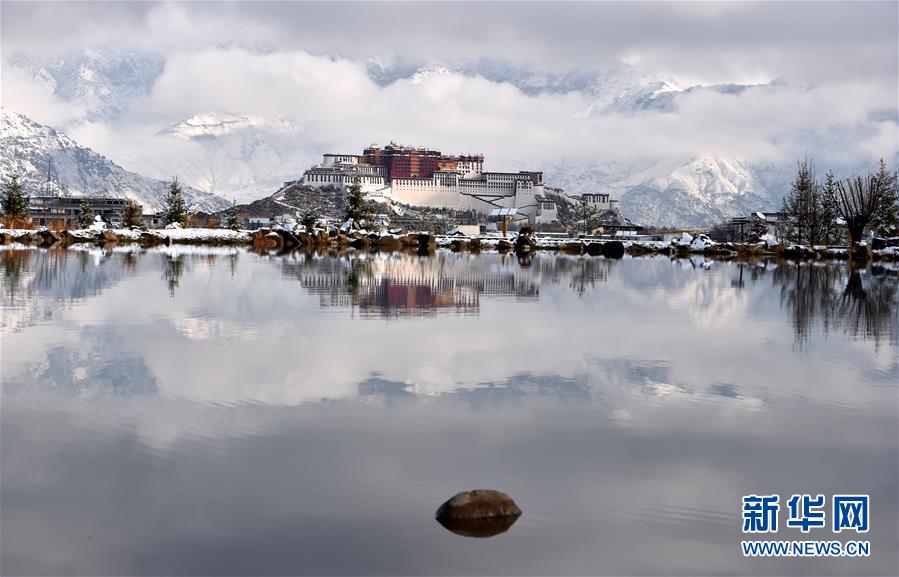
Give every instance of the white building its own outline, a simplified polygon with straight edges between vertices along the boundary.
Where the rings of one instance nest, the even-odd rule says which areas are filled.
[[[550,224],[550,223],[559,221],[557,203],[553,200],[546,197],[539,196],[536,198],[537,204],[537,209],[534,222],[536,224]]]
[[[335,155],[325,155],[325,161],[320,166],[309,169],[304,172],[302,184],[319,188],[332,187],[341,188],[348,187],[358,181],[364,193],[374,193],[389,196],[389,189],[383,168],[375,166],[363,165],[352,162],[343,163],[334,161]],[[343,155],[338,158],[348,158]]]
[[[555,204],[550,201],[537,201],[544,195],[543,172],[484,172],[482,155],[470,155],[453,157],[442,155],[436,151],[426,151],[404,157],[396,155],[389,160],[396,164],[375,164],[380,148],[365,149],[367,156],[344,154],[325,154],[320,165],[305,171],[302,181],[304,185],[319,187],[348,187],[357,181],[366,194],[373,198],[382,197],[410,204],[473,210],[486,214],[495,208],[518,208],[518,219],[527,219],[529,224],[535,224],[538,214],[545,213],[540,222],[550,222],[557,219]],[[366,164],[367,157],[374,164]]]
[[[612,210],[617,212],[619,209],[619,201],[616,199],[611,199],[609,194],[599,193],[583,193],[582,198],[593,208],[600,211]]]

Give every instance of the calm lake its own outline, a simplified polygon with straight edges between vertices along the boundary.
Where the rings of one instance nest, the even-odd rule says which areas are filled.
[[[897,540],[899,469],[899,266],[885,264],[850,270],[847,264],[746,263],[638,258],[567,257],[541,253],[522,263],[513,255],[481,254],[319,256],[255,254],[241,250],[186,247],[46,250],[6,247],[0,250],[2,301],[2,457],[0,571],[5,575],[454,574],[706,575],[711,574],[899,575]],[[870,558],[744,559],[740,550],[743,495],[781,494],[780,539],[870,539]],[[487,540],[458,536],[434,521],[434,510],[457,491],[476,488],[502,489],[525,511],[508,531]],[[870,531],[864,536],[783,527],[787,498],[795,493],[871,494]]]

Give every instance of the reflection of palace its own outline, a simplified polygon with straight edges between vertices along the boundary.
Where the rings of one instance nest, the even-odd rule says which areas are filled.
[[[471,262],[457,262],[453,257],[421,259],[410,255],[399,258],[373,258],[364,260],[340,261],[331,259],[309,260],[298,268],[288,267],[284,272],[298,277],[304,289],[313,294],[319,295],[322,306],[357,308],[364,314],[382,316],[409,316],[442,313],[473,314],[479,312],[481,295],[534,299],[539,296],[539,286],[527,272],[512,266],[495,269],[484,267],[472,267]]]

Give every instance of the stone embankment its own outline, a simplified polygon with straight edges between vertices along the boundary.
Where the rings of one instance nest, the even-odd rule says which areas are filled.
[[[613,240],[539,237],[526,230],[507,239],[494,236],[471,237],[461,236],[436,236],[426,233],[386,234],[352,231],[316,229],[310,232],[280,228],[240,231],[225,229],[91,229],[56,231],[43,228],[34,230],[20,229],[0,229],[0,243],[17,242],[41,247],[64,246],[74,243],[137,243],[144,246],[165,244],[224,245],[247,245],[259,250],[287,251],[294,250],[357,250],[386,252],[404,250],[427,252],[442,248],[458,252],[464,251],[475,252],[483,251],[514,252],[522,256],[538,251],[553,251],[566,254],[621,258],[626,254],[637,256],[658,254],[673,256],[702,255],[723,258],[777,257],[791,259],[849,259],[851,255],[845,247],[786,245],[767,237],[757,243],[717,243],[704,235],[692,236],[686,233],[670,241]],[[899,261],[899,246],[872,251],[862,245],[853,256],[888,261]]]

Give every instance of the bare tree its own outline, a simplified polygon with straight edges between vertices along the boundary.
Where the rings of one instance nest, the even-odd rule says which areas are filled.
[[[836,195],[834,201],[837,212],[845,220],[848,233],[850,247],[856,245],[861,241],[864,230],[874,218],[881,203],[881,191],[879,178],[875,175],[869,175],[865,177],[857,177],[836,182]]]

